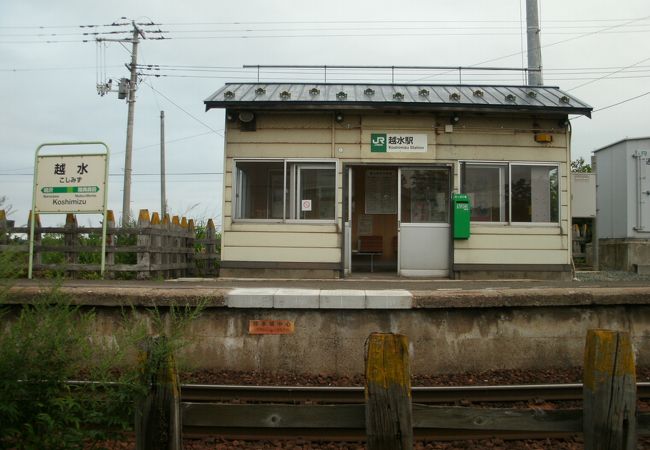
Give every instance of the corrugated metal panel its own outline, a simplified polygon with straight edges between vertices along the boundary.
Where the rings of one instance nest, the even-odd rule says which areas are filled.
[[[342,109],[367,106],[372,107],[386,107],[402,109],[436,109],[440,108],[461,110],[476,109],[537,110],[589,115],[592,107],[553,86],[446,85],[349,84],[273,83],[229,83],[205,100],[206,108],[253,107],[267,107],[289,109],[304,107],[330,109],[334,106]]]

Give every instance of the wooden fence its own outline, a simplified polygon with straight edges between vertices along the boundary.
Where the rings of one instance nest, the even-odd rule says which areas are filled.
[[[193,220],[182,217],[166,215],[161,219],[157,211],[150,215],[148,210],[141,210],[136,225],[123,227],[116,227],[113,211],[108,211],[106,245],[106,278],[131,277],[139,279],[184,277],[189,276],[217,276],[220,256],[220,241],[212,219],[198,229]],[[65,225],[61,227],[43,227],[36,213],[33,266],[35,274],[62,273],[72,278],[100,271],[102,227],[79,227],[76,215],[67,214]],[[23,227],[16,227],[13,220],[8,220],[4,211],[0,210],[0,252],[14,251],[29,254],[29,236],[32,217],[30,212],[27,225]]]
[[[309,431],[326,429],[331,431],[364,429],[368,450],[412,449],[414,435],[444,436],[444,431],[459,430],[469,438],[482,434],[508,434],[512,437],[584,435],[585,450],[636,450],[637,435],[650,435],[650,412],[636,412],[636,387],[634,354],[628,333],[605,330],[589,330],[586,340],[582,409],[516,409],[420,405],[411,403],[408,341],[404,335],[372,333],[366,346],[366,368],[365,405],[279,404],[236,404],[180,402],[177,374],[171,357],[158,364],[155,376],[151,376],[150,393],[139,405],[136,421],[137,450],[151,450],[161,448],[180,449],[181,428],[195,432],[202,430],[218,433],[233,430],[255,430],[259,434],[279,428],[304,430],[307,436]],[[161,436],[169,436],[168,440],[161,441]],[[162,417],[156,411],[165,411]],[[144,356],[141,361],[152,360]]]

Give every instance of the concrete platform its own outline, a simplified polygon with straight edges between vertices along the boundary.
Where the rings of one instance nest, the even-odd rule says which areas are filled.
[[[372,276],[367,278],[351,278],[339,280],[297,280],[203,279],[159,281],[66,280],[62,282],[47,280],[17,280],[12,282],[11,295],[5,301],[9,303],[31,302],[39,294],[56,288],[69,295],[74,303],[101,306],[139,305],[144,306],[179,304],[201,304],[209,308],[354,309],[437,309],[551,306],[650,304],[650,282],[643,280],[605,281],[554,281],[511,280],[473,281],[408,279]]]
[[[412,309],[412,294],[405,290],[367,290],[333,289],[322,290],[318,289],[257,288],[236,288],[229,291],[226,295],[225,306],[233,308],[266,308],[289,309]]]
[[[582,364],[586,331],[593,328],[606,328],[629,331],[632,337],[639,366],[650,366],[650,288],[649,282],[548,282],[516,281],[464,282],[445,280],[409,280],[372,278],[359,280],[279,280],[196,280],[183,282],[109,281],[67,280],[61,284],[44,280],[15,282],[4,302],[18,304],[31,302],[43,292],[58,288],[74,302],[95,310],[97,334],[108,337],[117,335],[123,323],[123,314],[147,315],[145,308],[156,305],[161,312],[169,305],[203,304],[205,309],[186,331],[188,343],[179,356],[197,368],[251,371],[258,370],[339,374],[349,376],[363,372],[365,342],[372,332],[400,333],[408,337],[413,374],[455,373],[493,369],[527,369],[577,366]],[[258,320],[292,322],[292,332],[285,334],[258,334],[250,332],[251,323]],[[18,307],[9,307],[9,320],[21,311]]]

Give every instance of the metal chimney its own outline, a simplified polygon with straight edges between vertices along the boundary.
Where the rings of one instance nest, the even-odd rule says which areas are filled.
[[[541,52],[538,1],[536,0],[526,0],[527,34],[528,71],[528,85],[539,86],[543,85]]]

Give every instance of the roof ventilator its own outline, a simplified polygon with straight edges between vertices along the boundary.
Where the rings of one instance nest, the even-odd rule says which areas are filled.
[[[430,93],[429,90],[425,89],[420,89],[419,92],[419,96],[424,97],[428,97]]]
[[[527,94],[527,96],[531,98],[535,98],[537,97],[537,93],[534,91],[529,91]]]
[[[397,92],[393,94],[393,99],[398,100],[403,100],[404,98],[404,94],[400,92]]]
[[[344,91],[341,91],[336,94],[336,98],[339,100],[346,100],[348,96]]]
[[[266,91],[264,88],[260,87],[256,89],[255,90],[255,94],[259,96],[259,95],[263,95],[267,92]]]
[[[228,91],[224,92],[224,98],[227,99],[234,99],[235,95],[235,93],[231,91]]]
[[[375,90],[371,88],[368,88],[364,90],[364,94],[367,96],[373,96],[375,94]]]
[[[320,89],[319,89],[315,87],[311,89],[310,88],[309,94],[312,96],[316,96],[320,94]]]
[[[516,100],[516,99],[515,95],[511,94],[509,94],[505,96],[505,99],[506,101],[514,103]]]
[[[454,101],[459,101],[461,97],[459,93],[455,92],[449,95],[449,100]]]
[[[286,91],[283,91],[279,94],[281,99],[283,100],[287,100],[291,98],[291,94],[290,92],[285,90]]]
[[[565,103],[570,103],[570,100],[568,96],[563,96],[560,98],[560,102]]]
[[[473,96],[480,98],[483,98],[484,94],[484,91],[483,91],[479,89],[473,91]]]

